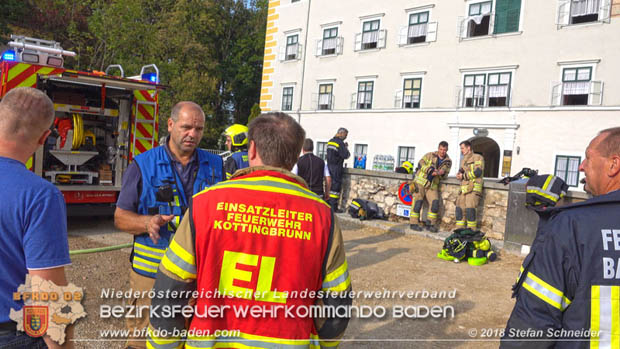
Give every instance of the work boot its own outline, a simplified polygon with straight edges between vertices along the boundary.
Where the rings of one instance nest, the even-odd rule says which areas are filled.
[[[433,233],[437,233],[438,231],[438,227],[434,225],[430,225],[430,224],[426,226],[426,228],[429,232]]]
[[[421,226],[417,224],[410,224],[410,229],[414,230],[415,231],[421,232],[423,230]]]

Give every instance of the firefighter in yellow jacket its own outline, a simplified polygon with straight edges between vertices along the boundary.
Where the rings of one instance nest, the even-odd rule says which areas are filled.
[[[481,155],[473,153],[470,141],[464,141],[460,143],[460,149],[463,156],[459,170],[457,174],[457,179],[461,180],[460,193],[457,199],[455,212],[457,229],[466,227],[472,229],[477,229],[477,221],[478,217],[476,212],[479,201],[482,194],[484,166],[484,159]]]
[[[427,229],[432,232],[437,232],[438,228],[436,224],[438,218],[439,206],[439,186],[440,180],[445,179],[450,171],[452,162],[447,153],[449,144],[445,141],[439,142],[438,151],[428,153],[420,160],[412,182],[409,188],[413,188],[413,195],[412,207],[410,215],[410,229],[418,231],[422,231],[420,216],[422,206],[425,197],[429,204],[430,208],[427,216],[428,220]]]

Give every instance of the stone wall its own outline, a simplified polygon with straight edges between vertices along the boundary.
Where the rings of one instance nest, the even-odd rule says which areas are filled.
[[[346,168],[344,177],[341,208],[346,209],[353,198],[359,198],[374,201],[389,215],[389,219],[393,221],[408,222],[406,218],[396,216],[398,204],[402,204],[398,197],[398,190],[401,183],[410,181],[413,176],[397,173]],[[500,240],[504,239],[505,226],[508,201],[508,187],[498,183],[496,179],[488,179],[484,181],[483,194],[478,212],[479,217],[479,228],[491,238]],[[441,197],[440,213],[442,230],[449,231],[455,229],[455,204],[460,188],[457,178],[451,177],[442,182],[440,187]],[[585,193],[574,193],[570,192],[566,202],[583,201],[586,197]],[[425,217],[428,207],[428,203],[424,203],[422,217]]]

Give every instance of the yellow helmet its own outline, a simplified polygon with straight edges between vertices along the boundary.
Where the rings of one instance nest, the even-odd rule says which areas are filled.
[[[234,124],[229,127],[224,132],[226,136],[230,136],[231,140],[232,146],[238,147],[242,146],[247,145],[248,141],[248,127],[240,124]]]
[[[402,163],[402,167],[406,169],[409,174],[412,173],[413,168],[413,164],[411,162],[407,161],[406,161]]]

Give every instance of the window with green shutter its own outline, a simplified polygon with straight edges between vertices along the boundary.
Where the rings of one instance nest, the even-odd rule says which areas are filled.
[[[513,32],[517,32],[519,30],[519,26],[521,6],[521,0],[496,0],[495,20],[494,29],[494,33],[497,34]]]

